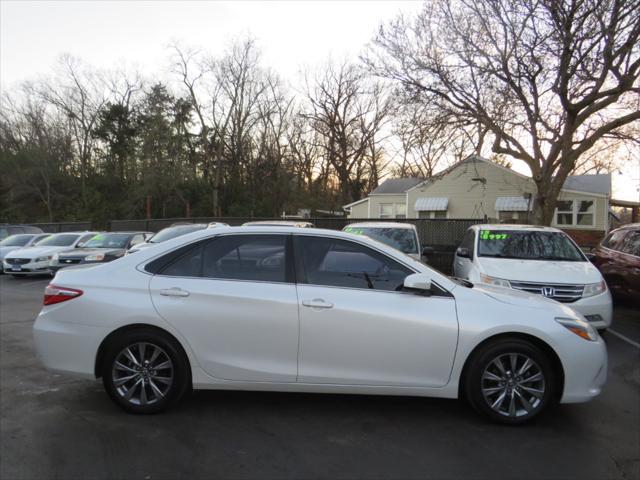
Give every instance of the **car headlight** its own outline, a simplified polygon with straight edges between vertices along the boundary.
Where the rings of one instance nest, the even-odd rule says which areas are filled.
[[[54,254],[51,258],[51,263],[57,263],[59,260],[59,254]]]
[[[89,255],[84,258],[85,261],[100,261],[104,260],[105,255],[103,254],[91,254],[93,255]]]
[[[586,340],[591,341],[596,341],[598,338],[598,334],[595,328],[586,321],[584,320],[572,318],[555,318],[555,320],[573,333]]]
[[[583,297],[588,297],[596,295],[604,292],[608,289],[605,281],[603,278],[600,282],[585,285],[583,292]]]
[[[42,256],[44,257],[39,257],[34,260],[36,263],[39,262],[43,262],[47,261],[47,262],[51,260],[52,256]]]
[[[511,288],[511,283],[507,280],[502,279],[489,276],[488,275],[480,274],[480,279],[482,283],[509,288]]]

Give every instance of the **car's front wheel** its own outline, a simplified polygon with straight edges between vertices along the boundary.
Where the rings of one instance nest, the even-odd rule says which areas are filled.
[[[546,353],[530,342],[518,339],[508,339],[492,342],[482,347],[473,357],[465,379],[466,395],[472,406],[479,412],[500,423],[517,424],[527,422],[544,410],[553,401],[556,385],[556,376],[552,365]]]
[[[160,412],[178,401],[190,387],[188,360],[179,345],[169,336],[153,330],[136,330],[120,334],[108,344],[104,357],[102,369],[103,384],[110,397],[120,406],[129,412],[145,414]]]

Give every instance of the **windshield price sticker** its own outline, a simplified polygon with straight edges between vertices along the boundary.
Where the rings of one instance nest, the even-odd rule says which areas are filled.
[[[362,235],[364,234],[364,230],[360,228],[353,228],[349,227],[345,229],[345,232],[350,233],[357,235]]]
[[[499,233],[493,232],[486,230],[482,230],[480,234],[480,235],[481,240],[503,240],[507,239],[511,235],[504,233]]]

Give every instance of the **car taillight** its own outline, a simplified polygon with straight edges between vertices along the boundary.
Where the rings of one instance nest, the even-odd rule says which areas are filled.
[[[45,306],[59,303],[76,298],[82,295],[83,291],[81,290],[65,287],[58,286],[51,284],[46,287],[44,297],[44,301],[43,303]]]

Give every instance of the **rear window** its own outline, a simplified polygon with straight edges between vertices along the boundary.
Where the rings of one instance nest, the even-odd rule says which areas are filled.
[[[206,225],[194,224],[195,225],[179,226],[166,228],[162,230],[153,236],[149,241],[151,243],[159,243],[199,230],[206,228]]]
[[[408,254],[418,254],[418,245],[416,237],[416,233],[413,229],[405,228],[395,228],[363,227],[355,225],[345,227],[344,231],[348,233],[359,235],[363,235],[397,249]]]

